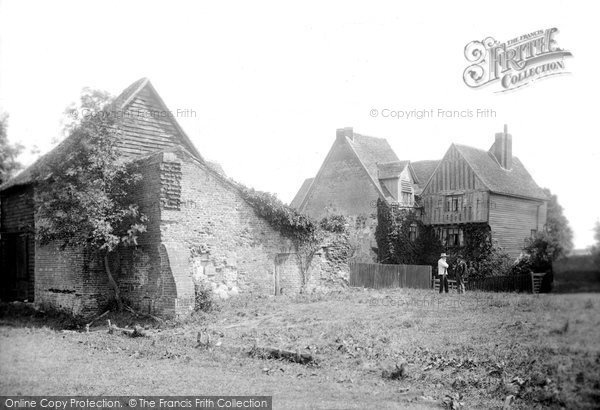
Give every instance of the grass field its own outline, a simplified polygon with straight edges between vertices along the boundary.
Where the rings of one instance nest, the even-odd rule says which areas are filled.
[[[0,326],[0,394],[106,395],[247,394],[273,395],[274,408],[438,408],[462,404],[466,408],[501,408],[508,402],[511,408],[597,408],[600,404],[600,300],[599,294],[541,295],[476,293],[439,295],[433,291],[400,289],[383,291],[352,290],[332,295],[267,298],[237,298],[220,304],[217,311],[199,314],[181,323],[151,324],[146,338],[131,338],[118,334],[107,334],[105,320],[89,331],[60,330],[70,323],[38,314],[29,315],[11,305],[3,305]],[[248,356],[254,345],[282,348],[310,353],[319,360],[317,365],[305,365]],[[407,370],[397,381],[382,377],[382,371],[403,363]],[[211,333],[212,349],[197,348],[197,334],[202,328]],[[113,315],[111,320],[122,327],[139,323],[133,316]]]

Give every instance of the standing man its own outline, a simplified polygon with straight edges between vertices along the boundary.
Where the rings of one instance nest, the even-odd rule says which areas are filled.
[[[465,261],[462,255],[458,255],[457,260],[456,270],[457,290],[458,293],[465,293],[465,289],[464,280],[466,276],[467,272],[467,266]]]
[[[447,270],[449,266],[446,261],[447,256],[446,253],[442,253],[440,258],[438,262],[438,274],[440,277],[440,282],[439,293],[442,293],[443,288],[447,294],[448,292],[448,281],[447,276],[448,272]]]

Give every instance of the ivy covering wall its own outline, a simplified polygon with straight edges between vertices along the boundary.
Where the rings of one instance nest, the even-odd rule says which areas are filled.
[[[387,264],[415,264],[430,265],[436,267],[440,254],[444,250],[442,245],[436,237],[432,227],[423,224],[413,209],[395,209],[379,198],[377,205],[377,215],[378,223],[375,233],[378,261]]]
[[[379,199],[377,205],[377,214],[378,222],[375,234],[377,245],[378,262],[386,264],[414,264],[431,265],[435,274],[437,270],[437,262],[442,252],[449,253],[448,262],[452,268],[459,254],[465,259],[469,268],[469,276],[478,277],[504,275],[511,272],[512,264],[507,254],[493,244],[490,227],[486,224],[466,224],[462,226],[464,238],[464,245],[459,247],[446,248],[437,237],[432,226],[424,225],[413,209],[393,208],[385,201]]]

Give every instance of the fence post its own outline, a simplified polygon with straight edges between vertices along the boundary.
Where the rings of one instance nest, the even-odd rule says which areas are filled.
[[[531,293],[535,293],[535,288],[534,277],[534,273],[532,272],[530,273],[531,279]]]

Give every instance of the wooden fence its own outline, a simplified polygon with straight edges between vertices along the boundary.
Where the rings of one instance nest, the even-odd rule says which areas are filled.
[[[420,288],[427,289],[431,288],[432,272],[431,266],[425,265],[400,265],[367,263],[350,263],[350,286],[372,288],[378,289],[385,288]]]
[[[480,278],[476,278],[465,281],[465,290],[475,290],[499,292],[522,292],[539,293],[544,274],[536,273],[531,274],[498,276]],[[439,276],[435,276],[433,283],[434,290],[439,290]],[[457,288],[455,280],[448,280],[450,290]]]

